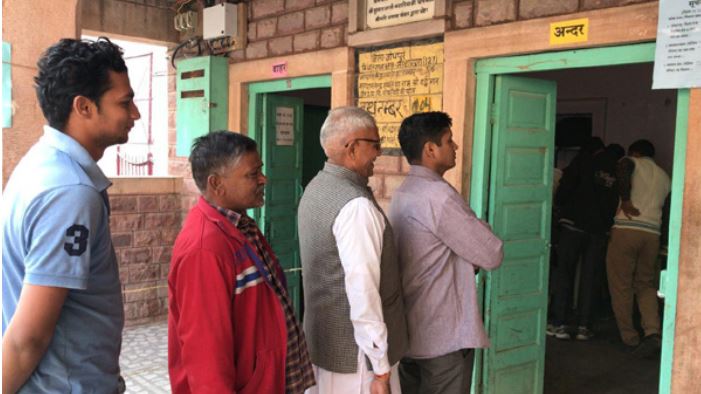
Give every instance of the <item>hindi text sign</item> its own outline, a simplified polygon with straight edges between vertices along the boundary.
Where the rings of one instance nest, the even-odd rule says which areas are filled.
[[[552,23],[550,25],[550,45],[566,44],[573,43],[584,42],[588,41],[589,22],[587,18],[580,18],[582,19],[571,20]]]
[[[358,106],[365,109],[375,117],[384,149],[394,149],[399,148],[397,133],[402,120],[415,112],[442,111],[443,65],[443,43],[431,43],[368,51],[359,53],[359,72],[357,84],[358,98]]]
[[[294,109],[291,107],[276,107],[276,145],[290,146],[294,144]]]
[[[391,26],[433,18],[435,10],[435,0],[366,0],[366,23],[368,28],[378,28]]]
[[[701,0],[660,0],[659,5],[658,25],[653,76],[653,89],[671,89],[701,87]]]
[[[273,64],[272,67],[272,75],[275,77],[283,77],[288,75],[287,68],[287,62],[285,61],[286,62],[281,62]]]

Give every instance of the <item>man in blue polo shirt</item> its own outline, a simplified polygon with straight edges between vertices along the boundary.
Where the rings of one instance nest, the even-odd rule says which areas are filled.
[[[106,190],[111,184],[96,164],[108,146],[127,142],[129,132],[140,115],[134,104],[126,66],[120,48],[104,38],[94,42],[63,39],[48,49],[38,62],[38,74],[35,78],[37,97],[48,123],[41,138],[20,161],[9,180],[3,196],[2,305],[2,392],[50,393],[83,392],[117,393],[120,389],[118,360],[121,346],[121,333],[124,322],[120,280],[109,228],[109,205]]]

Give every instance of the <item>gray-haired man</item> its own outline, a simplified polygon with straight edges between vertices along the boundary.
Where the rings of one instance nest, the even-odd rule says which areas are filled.
[[[324,167],[309,184],[300,202],[298,219],[300,247],[305,297],[305,315],[304,326],[318,385],[309,391],[313,393],[383,393],[400,391],[397,373],[397,365],[406,348],[407,338],[399,272],[391,227],[367,186],[368,178],[373,172],[374,162],[381,152],[380,140],[375,122],[371,115],[359,108],[344,107],[331,110],[321,129],[320,140],[328,159]]]

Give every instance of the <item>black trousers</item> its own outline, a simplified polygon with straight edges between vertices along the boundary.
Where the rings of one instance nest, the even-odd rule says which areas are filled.
[[[590,234],[585,232],[573,230],[563,226],[560,230],[557,251],[557,265],[554,270],[552,283],[553,289],[553,298],[551,304],[551,316],[555,325],[567,324],[568,318],[567,313],[572,301],[572,297],[577,264],[581,258],[581,262],[577,316],[577,323],[581,326],[589,327],[592,321],[593,310],[599,298],[605,265],[607,238],[605,234]]]
[[[399,369],[401,389],[403,394],[436,394],[440,393],[447,394],[467,394],[470,390],[474,349],[462,349],[439,357],[424,359],[414,359],[405,357],[400,361]]]

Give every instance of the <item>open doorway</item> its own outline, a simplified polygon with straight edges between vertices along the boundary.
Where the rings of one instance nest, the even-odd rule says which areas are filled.
[[[326,159],[319,140],[320,129],[331,106],[330,77],[320,76],[256,83],[249,85],[249,135],[258,142],[263,162],[263,170],[268,180],[266,185],[264,206],[254,210],[253,215],[279,259],[287,278],[288,291],[291,296],[294,308],[299,318],[303,316],[303,302],[299,245],[297,233],[297,207],[304,188],[322,167]]]
[[[544,393],[630,392],[643,393],[657,393],[659,385],[660,354],[656,353],[649,357],[636,357],[631,348],[622,344],[612,309],[606,272],[606,248],[608,233],[600,238],[604,241],[598,257],[584,263],[584,245],[571,243],[572,222],[554,200],[551,236],[550,287],[549,321],[553,321],[553,307],[558,301],[567,305],[564,325],[567,329],[559,339],[555,336],[556,327],[550,328],[546,344]],[[524,76],[556,82],[557,88],[557,106],[553,165],[555,174],[564,171],[578,155],[601,159],[605,154],[601,147],[590,153],[583,152],[593,137],[601,139],[603,146],[618,144],[626,150],[630,144],[639,139],[649,140],[655,147],[654,161],[670,176],[673,165],[677,90],[651,90],[652,62],[630,65],[569,69],[525,74]],[[575,257],[565,249],[581,247],[570,288],[568,300],[555,300],[554,288],[561,288],[562,259]],[[660,242],[658,266],[654,275],[655,280],[659,280],[659,270],[666,268],[667,242],[666,232],[663,227]],[[644,335],[636,305],[634,312],[636,328]],[[663,319],[664,303],[659,299],[659,322]],[[582,335],[578,331],[579,326],[588,328]],[[573,167],[569,171],[570,177],[578,171]]]
[[[561,388],[550,391],[545,387],[543,378],[546,372],[546,332],[551,231],[552,178],[555,158],[555,133],[558,108],[558,78],[566,78],[578,91],[586,91],[587,75],[600,68],[606,73],[608,67],[650,63],[654,58],[654,44],[639,44],[618,47],[590,49],[488,59],[475,63],[476,81],[475,119],[470,204],[475,211],[487,218],[504,242],[505,259],[500,269],[484,275],[484,300],[485,322],[492,344],[490,348],[478,353],[474,377],[480,393],[507,393],[577,392]],[[662,362],[652,367],[659,378],[659,387],[651,383],[648,389],[665,393],[669,390],[676,304],[676,282],[684,169],[684,146],[688,108],[688,90],[671,91],[672,101],[667,101],[671,118],[670,135],[675,138],[660,142],[672,147],[669,162],[672,168],[672,201],[670,213],[668,272],[663,287],[665,297],[662,348]],[[588,93],[587,97],[571,96],[570,101],[576,98],[589,100],[589,111],[567,109],[569,116],[576,115],[581,118],[580,123],[591,124],[592,132],[600,121],[595,118],[602,104],[593,98],[602,98]],[[623,70],[625,78],[609,81],[609,85],[623,84],[635,67]],[[643,101],[644,115],[636,112],[647,119],[654,114]],[[639,105],[639,99],[632,97],[619,103]],[[635,81],[637,85],[650,87],[648,75],[646,81]],[[600,385],[593,390],[591,386],[583,391],[601,392]],[[622,121],[617,129],[627,129],[627,121]],[[626,138],[643,138],[638,132]],[[566,70],[579,74],[559,75]],[[613,116],[607,108],[605,117]]]

